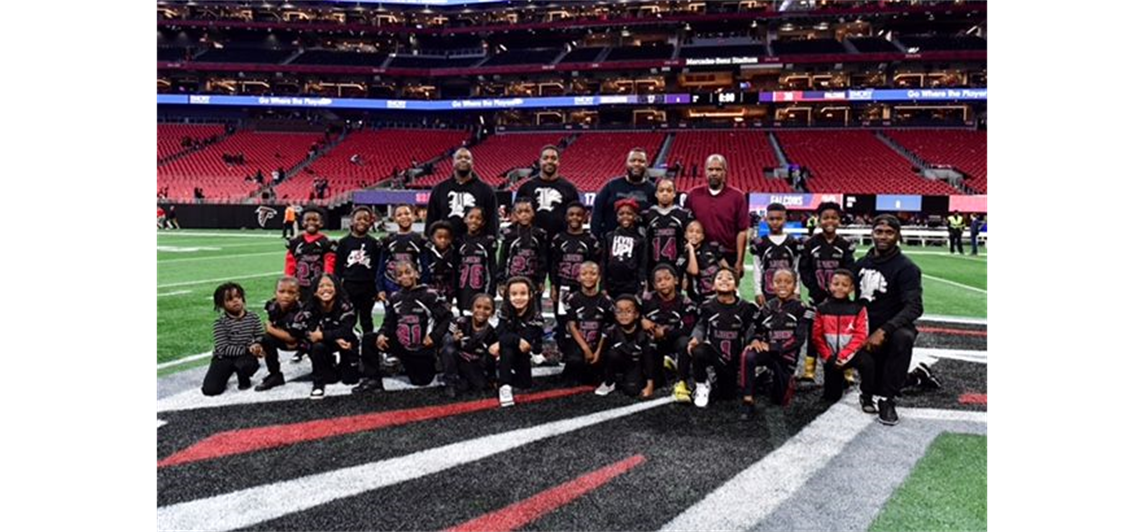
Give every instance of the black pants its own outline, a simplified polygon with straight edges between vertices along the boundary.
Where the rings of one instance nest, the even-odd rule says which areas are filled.
[[[800,353],[807,358],[811,358],[815,360],[815,364],[819,363],[817,351],[809,339],[810,332],[813,331],[814,322],[818,315],[813,315],[807,320],[806,329],[808,334],[808,338],[800,349]],[[796,364],[796,368],[802,369],[796,369],[796,373],[801,374],[805,367],[805,359],[799,360],[798,352],[796,355],[796,362],[801,362],[801,364]],[[812,299],[808,306],[812,309],[816,309],[826,300],[820,301],[815,301]]]
[[[971,231],[970,244],[971,242],[971,252],[974,256],[978,254],[978,236],[979,236],[978,232]]]
[[[578,352],[581,351],[573,338],[567,328],[569,315],[567,313],[561,314],[559,311],[561,305],[559,301],[553,301],[553,310],[555,317],[555,327],[553,331],[553,335],[559,352],[565,355],[569,354],[569,349],[574,349]],[[557,291],[557,297],[560,297],[561,291],[558,286]],[[569,288],[569,295],[575,292],[573,289]]]
[[[634,357],[627,353],[614,349],[606,349],[602,355],[604,359],[604,383],[619,384],[619,388],[627,395],[632,396],[638,395],[645,385],[647,381],[654,373],[654,363],[656,358],[653,352],[646,352],[641,356]]]
[[[737,365],[735,360],[728,360],[722,357],[714,347],[704,342],[699,344],[693,349],[690,364],[693,377],[696,383],[707,383],[707,368],[713,367],[715,371],[719,393],[717,395],[722,398],[730,397],[736,389],[735,383]]]
[[[268,334],[264,334],[259,342],[263,349],[267,370],[269,374],[274,374],[281,373],[278,351],[281,349],[289,349],[286,343]]]
[[[768,351],[758,352],[753,349],[747,348],[741,357],[739,383],[742,395],[754,397],[756,389],[756,369],[761,366],[770,369],[773,377],[768,396],[774,405],[787,406],[793,397],[795,388],[795,370],[798,352],[776,353]]]
[[[734,269],[737,263],[738,258],[737,249],[730,249],[722,252],[722,259],[726,261],[729,266]]]
[[[351,349],[332,348],[323,342],[313,343],[309,353],[313,370],[313,381],[315,386],[323,386],[340,381],[344,384],[355,384],[359,381],[358,358],[358,347],[356,339],[351,339]],[[340,353],[340,361],[335,358]]]
[[[881,348],[873,352],[861,350],[855,355],[855,359],[867,356],[869,360],[856,360],[851,363],[858,369],[861,379],[860,391],[866,395],[875,395],[890,398],[899,397],[905,384],[913,348],[917,335],[916,329],[909,327],[902,327],[887,336]]]
[[[693,377],[692,370],[692,362],[695,357],[694,355],[688,352],[686,345],[679,353],[677,361],[677,381],[685,381]],[[706,344],[701,343],[696,346],[696,350]],[[689,337],[684,339],[689,342]]]
[[[420,386],[428,385],[433,381],[436,374],[436,350],[431,348],[416,350],[408,350],[398,344],[390,349],[390,354],[398,358],[401,362],[406,374],[413,385]]]
[[[427,348],[416,350],[410,350],[401,345],[394,339],[389,339],[389,347],[388,352],[400,360],[411,383],[418,386],[423,386],[432,382],[436,373],[436,350],[432,348]],[[371,379],[381,380],[380,363],[380,357],[381,353],[375,344],[379,333],[369,333],[362,338],[362,359],[363,377]]]
[[[213,357],[202,385],[202,394],[209,396],[215,396],[223,393],[232,374],[238,374],[240,382],[247,380],[259,370],[259,364],[256,358],[250,353],[235,357]]]
[[[663,339],[654,341],[655,367],[653,377],[656,387],[662,386],[667,381],[667,377],[664,373],[663,364],[665,358],[670,357],[676,362],[678,380],[684,380],[689,375],[690,367],[690,360],[686,352],[686,348],[690,338],[686,335],[688,331],[677,330],[667,333]]]
[[[523,352],[520,348],[520,336],[512,332],[501,335],[498,339],[499,346],[498,377],[501,385],[508,384],[520,388],[530,388],[532,384],[531,365],[530,353]],[[539,349],[541,345],[533,342],[529,342],[532,349]]]
[[[837,401],[841,398],[846,385],[844,371],[850,368],[856,368],[862,378],[862,394],[875,395],[872,385],[866,386],[866,380],[874,381],[875,364],[872,355],[863,351],[859,351],[844,365],[840,367],[832,363],[823,362],[824,372],[824,386],[823,399],[832,402]]]
[[[361,357],[362,377],[366,379],[380,380],[381,377],[380,364],[381,366],[380,353],[376,346],[376,341],[379,334],[375,332],[365,333],[362,339],[361,352]]]
[[[440,352],[441,362],[446,385],[453,386],[459,391],[481,391],[489,388],[489,381],[487,377],[488,361],[481,358],[473,358],[461,353],[457,348],[452,338],[448,338]]]
[[[377,294],[374,281],[346,281],[343,285],[357,314],[363,334],[369,332],[373,331],[374,327],[372,312]]]
[[[950,239],[950,250],[951,254],[955,252],[955,245],[957,253],[964,254],[962,243],[962,229],[953,229],[949,229]]]
[[[568,332],[566,345],[561,349],[565,366],[561,376],[563,381],[586,385],[594,385],[599,383],[602,377],[602,362],[598,361],[594,364],[588,364],[582,349],[579,344],[572,339]]]
[[[285,238],[294,236],[294,222],[283,221],[282,237]]]

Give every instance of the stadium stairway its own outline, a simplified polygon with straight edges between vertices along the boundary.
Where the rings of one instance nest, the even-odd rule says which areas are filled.
[[[917,167],[924,170],[933,167],[920,157],[893,140],[880,131],[875,131],[875,136],[894,151],[911,162]]]
[[[157,162],[157,166],[163,166],[163,165],[181,158],[201,150],[205,149],[210,146],[202,146],[204,147],[197,148],[191,147],[158,160]],[[235,133],[227,133],[224,127],[224,132],[216,144],[224,142]]]
[[[786,167],[790,164],[786,155],[773,132],[768,132],[768,140],[774,152],[777,159],[782,167]]]
[[[934,166],[886,135],[881,131],[875,131],[875,137],[892,149],[896,153],[910,161],[920,172],[924,172]],[[956,181],[943,181],[956,189],[963,194],[973,194],[975,193],[964,184],[964,180]],[[924,179],[930,179],[924,176],[920,176]]]
[[[344,131],[340,135],[321,149],[312,157],[303,161],[291,168],[286,170],[286,176],[282,181],[284,182],[305,169],[322,157],[329,153],[345,140],[349,133]]]
[[[662,165],[668,165],[670,164],[667,158],[675,138],[675,131],[669,132],[663,143],[661,148],[651,168],[656,168]]]

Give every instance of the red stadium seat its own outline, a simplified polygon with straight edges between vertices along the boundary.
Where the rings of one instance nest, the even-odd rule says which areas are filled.
[[[268,183],[271,178],[271,172],[279,167],[288,169],[305,159],[308,150],[312,143],[322,139],[321,135],[313,133],[267,133],[248,131],[241,131],[220,142],[202,150],[168,162],[158,167],[158,188],[169,187],[169,199],[192,200],[194,186],[202,187],[208,199],[233,200],[243,199],[259,188],[256,182],[243,180],[245,176],[252,175],[260,169]],[[229,165],[222,161],[222,154],[241,154],[245,157],[245,165]]]
[[[894,130],[885,132],[886,135],[928,163],[940,165],[949,165],[965,174],[965,183],[981,194],[987,194],[987,144],[985,131],[942,130]]]
[[[681,131],[676,134],[665,163],[669,166],[681,160],[684,177],[677,178],[677,188],[681,191],[686,191],[707,182],[704,170],[705,161],[709,155],[717,153],[727,158],[728,168],[728,183],[746,192],[789,192],[793,189],[782,179],[769,179],[764,176],[764,169],[777,167],[779,163],[769,142],[765,131],[751,130],[734,131]],[[694,163],[698,174],[693,177],[690,172]]]
[[[872,131],[784,131],[777,133],[778,140],[790,162],[809,168],[811,176],[807,183],[810,191],[818,193],[956,195],[961,193],[945,182],[924,179],[914,172],[912,164],[876,137]]]

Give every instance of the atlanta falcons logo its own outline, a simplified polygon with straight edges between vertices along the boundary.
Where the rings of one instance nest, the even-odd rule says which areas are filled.
[[[273,208],[266,206],[261,206],[256,209],[256,213],[258,217],[259,226],[265,228],[266,222],[273,218],[277,214],[277,210]]]

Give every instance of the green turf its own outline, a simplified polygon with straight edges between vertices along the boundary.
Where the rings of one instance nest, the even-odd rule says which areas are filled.
[[[276,231],[185,230],[176,232],[160,232],[157,237],[158,247],[168,250],[157,252],[158,363],[209,351],[211,347],[211,325],[216,316],[212,308],[211,298],[214,288],[226,280],[234,280],[246,288],[248,308],[263,318],[262,305],[273,293],[275,279],[282,272],[285,250],[284,243]],[[923,279],[925,313],[930,314],[986,318],[986,295],[941,280],[986,289],[986,262],[984,257],[971,258],[951,257],[942,253],[940,248],[907,248],[906,252],[930,278]],[[752,272],[748,271],[741,284],[741,294],[750,300],[754,297]],[[344,230],[326,233],[333,238],[344,236]],[[194,251],[171,251],[172,247],[183,250],[201,248]]]
[[[203,359],[192,360],[185,363],[176,364],[176,365],[157,370],[157,377],[162,377],[190,369],[203,366],[207,366],[210,362],[210,358],[201,358]]]
[[[871,532],[908,531],[981,531],[987,530],[987,445],[985,436],[945,433],[936,438],[909,477],[895,492],[870,527]]]
[[[923,272],[923,274],[934,278],[938,278],[985,290],[987,289],[987,276],[986,259],[974,257],[965,257],[958,255],[920,255],[916,254],[910,255],[908,251],[907,254]]]

